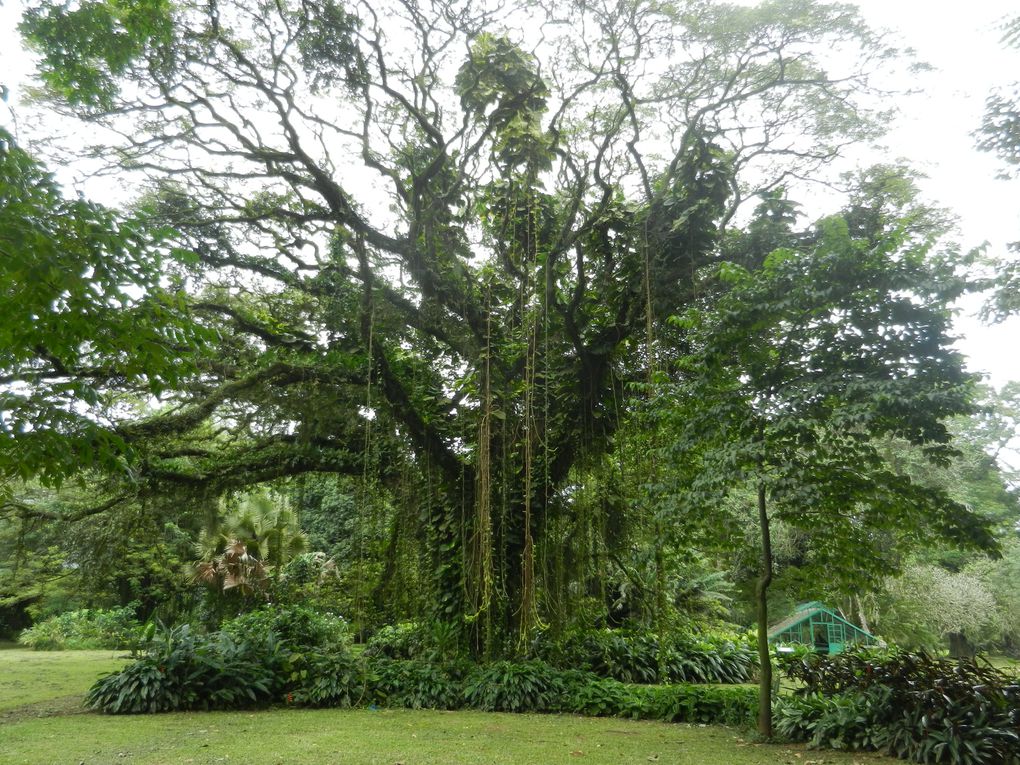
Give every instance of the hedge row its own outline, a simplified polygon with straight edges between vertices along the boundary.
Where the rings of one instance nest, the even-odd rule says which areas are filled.
[[[676,633],[663,638],[649,632],[604,629],[570,632],[555,639],[544,635],[535,639],[529,656],[561,669],[580,669],[604,678],[629,683],[698,683],[739,684],[753,682],[757,672],[757,654],[747,635],[733,634],[725,635]],[[414,623],[405,623],[383,628],[368,642],[368,655],[400,659],[427,659],[448,658],[450,653],[437,644],[434,628]]]
[[[756,712],[757,696],[754,688],[699,685],[635,685],[596,676],[589,672],[557,669],[542,661],[501,662],[479,665],[462,662],[440,663],[373,656],[356,657],[342,646],[296,651],[271,632],[242,638],[225,631],[206,636],[195,634],[185,626],[160,635],[142,657],[117,673],[101,678],[90,690],[87,701],[92,708],[114,714],[200,709],[229,709],[281,703],[319,707],[380,706],[522,712],[562,712],[671,721],[736,724],[750,723]]]

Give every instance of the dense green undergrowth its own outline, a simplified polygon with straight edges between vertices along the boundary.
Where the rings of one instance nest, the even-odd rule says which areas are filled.
[[[223,632],[203,637],[182,626],[159,637],[143,656],[119,672],[100,679],[87,694],[90,707],[109,713],[138,713],[201,709],[233,709],[281,703],[315,707],[394,707],[524,712],[574,712],[598,716],[622,716],[636,719],[743,724],[753,719],[757,694],[747,686],[679,685],[637,685],[599,677],[589,672],[557,669],[541,661],[493,663],[478,665],[463,661],[440,664],[418,659],[399,659],[353,654],[345,648],[290,650],[273,634],[239,640]]]
[[[584,670],[600,677],[628,683],[701,683],[734,684],[753,682],[757,672],[757,656],[748,634],[689,634],[677,632],[661,638],[653,633],[607,629],[571,631],[557,638],[542,634],[529,647],[528,658],[540,660],[556,668]],[[383,628],[370,639],[365,650],[369,655],[400,659],[425,658],[430,660],[447,659],[458,654],[441,626],[405,623]]]
[[[544,645],[542,650],[557,663],[538,659],[479,663],[470,661],[439,641],[422,637],[420,628],[398,627],[383,631],[357,656],[350,648],[344,622],[295,607],[255,612],[226,623],[220,631],[205,635],[186,625],[158,631],[135,662],[94,684],[87,697],[93,709],[116,714],[202,709],[235,709],[280,703],[314,707],[393,707],[522,712],[567,712],[657,720],[742,724],[752,721],[757,703],[753,688],[699,684],[641,684],[617,678],[648,680],[680,676],[683,670],[698,678],[746,677],[752,665],[745,654],[727,642],[728,653],[712,655],[710,642],[701,642],[689,659],[682,660],[679,640],[660,655],[655,641],[643,636],[594,633],[594,638]],[[655,660],[656,672],[639,671]]]
[[[615,718],[378,708],[314,709],[277,706],[268,709],[205,713],[186,712],[136,716],[80,714],[75,704],[98,674],[124,664],[112,651],[41,652],[14,648],[0,653],[0,765],[128,762],[152,765],[229,763],[238,757],[310,765],[342,762],[357,765],[404,762],[419,765],[516,765],[520,763],[611,765],[651,762],[709,765],[772,765],[824,759],[826,765],[874,765],[894,761],[878,756],[826,752],[823,757],[804,751],[801,745],[754,744],[744,731],[710,725],[669,724]]]
[[[23,631],[18,638],[20,644],[36,650],[80,650],[127,649],[137,645],[142,635],[142,626],[136,618],[133,605],[115,609],[80,609],[63,613],[44,620]]]
[[[1018,765],[1020,761],[1020,688],[1017,679],[987,664],[936,658],[920,653],[893,652],[886,654],[852,652],[831,657],[813,656],[787,664],[786,673],[803,685],[795,696],[780,699],[776,713],[776,730],[791,740],[809,742],[812,746],[859,751],[881,751],[912,762],[958,765]]]

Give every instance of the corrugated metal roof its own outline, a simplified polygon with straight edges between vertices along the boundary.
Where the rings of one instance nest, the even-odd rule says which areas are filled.
[[[804,621],[807,621],[815,611],[813,610],[808,612],[798,611],[777,624],[769,628],[767,637],[772,638],[790,628]]]

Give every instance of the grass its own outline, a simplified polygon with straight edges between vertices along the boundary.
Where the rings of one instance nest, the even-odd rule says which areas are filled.
[[[989,655],[980,657],[985,659],[995,667],[1007,673],[1020,677],[1020,661],[1014,658],[998,655]]]
[[[25,649],[12,648],[0,651],[0,717],[8,710],[50,704],[62,704],[72,699],[79,703],[85,691],[102,674],[113,671],[123,665],[123,651],[60,651],[44,652]]]
[[[82,712],[79,698],[97,675],[118,666],[115,652],[38,652],[11,650],[0,652],[0,688],[7,711],[0,714],[0,765],[19,763],[155,764],[240,762],[364,765],[578,765],[660,764],[679,765],[812,765],[885,765],[901,761],[869,755],[810,751],[798,746],[754,744],[746,732],[715,726],[695,726],[569,716],[390,710],[303,710],[288,708],[243,712],[193,713],[114,717]]]

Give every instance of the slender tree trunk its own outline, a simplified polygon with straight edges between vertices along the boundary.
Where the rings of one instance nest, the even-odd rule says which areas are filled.
[[[759,700],[758,729],[761,736],[766,739],[772,739],[772,668],[768,640],[768,617],[767,596],[773,573],[773,562],[768,513],[767,515],[766,492],[763,482],[758,484],[758,509],[762,540],[761,574],[757,584],[757,633],[760,670],[759,677]]]
[[[655,590],[655,614],[653,623],[658,639],[658,645],[663,646],[666,641],[666,621],[668,602],[666,588],[666,576],[664,555],[663,550],[665,533],[662,522],[656,518],[655,527],[655,565],[656,569]],[[657,653],[657,665],[656,669],[660,678],[665,676],[665,666],[666,652],[660,649]]]
[[[853,597],[857,612],[860,625],[864,631],[870,633],[871,631],[861,600],[858,594],[854,594]]]

